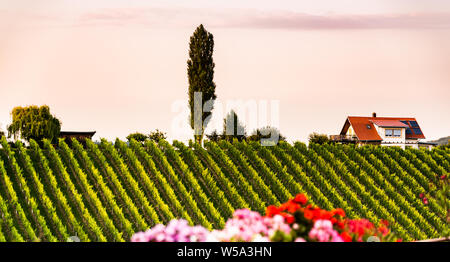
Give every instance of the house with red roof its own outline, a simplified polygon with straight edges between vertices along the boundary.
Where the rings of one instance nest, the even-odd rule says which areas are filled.
[[[404,149],[407,147],[418,148],[425,147],[429,149],[436,145],[434,143],[424,142],[420,140],[425,138],[424,133],[415,118],[405,117],[377,117],[376,113],[373,113],[372,117],[348,116],[339,135],[333,135],[329,137],[332,141],[344,143],[354,143],[362,145],[367,144],[371,144],[385,146],[397,146]]]

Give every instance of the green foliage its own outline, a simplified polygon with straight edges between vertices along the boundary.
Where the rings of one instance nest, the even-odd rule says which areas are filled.
[[[55,143],[59,135],[61,127],[61,122],[57,118],[50,114],[50,108],[46,105],[40,107],[36,106],[20,107],[15,107],[12,111],[12,123],[7,127],[8,131],[8,137],[14,136],[15,140],[19,134],[22,139],[29,141],[32,139],[39,142],[45,138]]]
[[[114,172],[118,173],[117,178],[123,178],[122,183],[127,187],[127,191],[133,198],[133,202],[140,206],[142,208],[140,210],[145,218],[147,223],[151,226],[162,222],[158,216],[154,207],[150,203],[143,190],[139,185],[138,181],[132,175],[129,171],[127,165],[113,145],[102,138],[101,144],[102,152],[98,152],[100,158],[103,152],[107,157],[103,158],[102,163],[112,163],[110,164],[116,167]],[[133,140],[132,139],[130,143],[133,147],[133,142],[136,144],[140,144]],[[152,198],[150,199],[158,200],[156,198],[149,194]],[[155,207],[159,207],[159,203],[154,205]],[[121,183],[116,181],[115,183]]]
[[[442,215],[443,220],[447,223],[447,227],[445,231],[443,232],[443,236],[448,237],[450,237],[450,201],[449,203],[450,197],[450,178],[448,174],[445,174],[440,177],[440,180],[437,187],[435,191],[431,192],[432,197],[436,200],[439,205],[446,211]]]
[[[311,134],[310,134],[308,138],[309,143],[312,144],[317,144],[321,145],[329,142],[330,141],[327,135],[325,134],[319,134],[315,132]]]
[[[405,241],[442,237],[449,234],[449,192],[450,150],[446,148],[436,148],[432,150],[420,150],[370,146],[358,147],[336,144],[312,144],[279,142],[277,146],[267,147],[256,141],[206,141],[204,149],[199,143],[190,143],[189,147],[175,140],[173,146],[163,139],[156,143],[148,138],[143,144],[131,138],[129,145],[119,139],[113,144],[104,140],[98,145],[87,139],[86,148],[74,139],[71,148],[61,139],[57,148],[44,138],[42,149],[34,140],[30,140],[30,149],[17,142],[13,149],[3,136],[1,140],[0,161],[0,241],[67,241],[68,236],[77,236],[83,241],[128,241],[131,234],[137,231],[143,231],[159,223],[167,224],[173,218],[185,218],[192,225],[202,225],[208,228],[221,228],[236,209],[247,208],[263,213],[268,205],[283,203],[299,192],[304,192],[312,204],[328,209],[343,208],[349,218],[366,218],[377,225],[381,219],[388,221],[393,232]],[[276,235],[277,239],[282,240],[289,236]]]
[[[144,134],[137,132],[129,134],[126,138],[129,142],[133,139],[139,142],[144,142],[147,138],[148,140],[148,136]]]
[[[238,116],[234,110],[231,110],[224,119],[223,122],[223,130],[221,138],[231,142],[235,139],[239,141],[246,139],[246,134],[245,127],[242,122],[241,123],[238,117]]]
[[[202,92],[201,113],[202,117],[201,118],[202,125],[201,130],[194,130],[196,135],[195,136],[196,142],[201,142],[207,123],[206,119],[211,115],[211,112],[203,112],[203,105],[209,100],[214,100],[216,97],[215,90],[216,86],[213,80],[215,63],[213,61],[213,54],[214,42],[213,35],[206,30],[203,25],[197,27],[190,39],[189,50],[189,59],[187,62],[187,70],[189,85],[188,96],[189,94],[190,118],[190,124],[193,130],[195,129],[194,122],[194,92]]]
[[[53,200],[58,207],[59,214],[65,214],[61,218],[65,220],[65,224],[72,229],[70,233],[75,234],[79,237],[81,241],[85,242],[90,241],[89,237],[85,232],[80,222],[76,218],[72,209],[69,204],[69,201],[67,197],[63,192],[61,188],[58,184],[54,171],[50,166],[49,160],[45,157],[43,151],[39,146],[37,142],[33,140],[30,140],[30,144],[32,151],[28,154],[32,154],[36,162],[40,163],[41,169],[41,174],[45,180],[46,186],[50,188],[49,193],[52,193]]]
[[[136,140],[138,142],[144,142],[148,139],[158,142],[167,138],[166,135],[166,133],[161,131],[159,129],[155,129],[157,130],[150,132],[149,136],[142,133],[137,132],[130,134],[126,137],[129,142],[131,142],[132,139]]]
[[[286,137],[281,134],[279,129],[275,128],[277,127],[266,126],[266,127],[255,129],[252,133],[247,139],[249,141],[257,141],[262,143],[266,143],[268,145],[274,145],[278,143],[280,141],[286,141]]]
[[[163,132],[158,129],[155,129],[157,130],[151,132],[148,137],[149,137],[149,139],[154,141],[156,142],[160,142],[158,141],[163,140],[167,139],[166,135],[167,134]]]
[[[215,130],[212,132],[210,133],[212,134],[206,134],[206,136],[210,141],[217,142],[222,139],[222,135],[220,134]]]
[[[246,132],[245,127],[238,117],[234,110],[231,110],[223,120],[223,130],[220,135],[215,129],[210,135],[206,135],[209,140],[214,142],[218,142],[224,140],[231,142],[235,139],[239,141],[246,140]]]

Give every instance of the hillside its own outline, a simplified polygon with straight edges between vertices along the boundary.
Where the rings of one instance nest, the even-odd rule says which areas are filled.
[[[284,142],[274,147],[263,147],[256,143],[205,143],[205,149],[195,145],[189,147],[177,141],[172,145],[164,141],[156,144],[148,140],[144,145],[133,141],[130,145],[118,140],[113,144],[104,140],[98,145],[88,140],[85,148],[75,140],[71,147],[62,141],[57,148],[46,141],[41,149],[33,140],[29,149],[20,146],[16,149],[11,148],[4,139],[0,151],[0,213],[2,217],[0,228],[0,241],[65,241],[68,237],[76,235],[83,241],[128,241],[134,232],[145,230],[158,223],[166,223],[174,218],[182,217],[194,224],[201,224],[208,228],[221,228],[234,210],[245,207],[263,213],[267,205],[284,202],[299,192],[304,192],[314,203],[326,209],[342,207],[350,218],[363,217],[375,222],[385,218],[390,222],[392,230],[405,240],[435,238],[446,226],[438,215],[444,212],[433,199],[425,206],[418,195],[427,192],[438,180],[438,176],[450,172],[450,149],[436,149],[432,151],[406,150],[383,147],[365,147],[357,148],[340,145],[313,145],[308,149],[304,143],[289,144]]]
[[[443,137],[436,140],[434,140],[429,142],[434,142],[438,144],[439,145],[445,145],[449,144],[450,138],[450,136],[446,136],[448,137]]]

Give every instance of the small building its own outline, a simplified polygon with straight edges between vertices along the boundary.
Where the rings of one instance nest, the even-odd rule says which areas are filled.
[[[65,139],[65,142],[69,144],[70,145],[73,137],[74,138],[77,139],[80,143],[85,144],[85,140],[88,139],[93,139],[91,138],[95,135],[96,131],[82,131],[84,132],[76,131],[61,131],[59,137]]]
[[[408,117],[377,117],[375,112],[371,117],[348,116],[339,135],[333,135],[329,137],[332,141],[344,143],[353,143],[362,145],[367,144],[371,144],[385,146],[397,146],[403,148],[410,147],[418,149],[423,147],[431,149],[436,143],[425,142],[419,141],[422,139],[426,139],[416,119]]]

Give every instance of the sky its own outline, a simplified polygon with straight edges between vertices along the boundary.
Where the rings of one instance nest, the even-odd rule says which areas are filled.
[[[309,133],[338,134],[348,115],[370,116],[374,111],[379,116],[416,117],[428,141],[450,135],[450,103],[450,0],[357,0],[276,1],[256,0],[185,1],[103,0],[76,1],[60,0],[0,0],[0,129],[4,131],[11,120],[12,107],[49,104],[52,113],[62,121],[62,131],[98,131],[93,138],[124,139],[131,132],[148,133],[156,129],[166,132],[170,140],[188,141],[193,135],[188,123],[186,107],[188,84],[186,62],[188,58],[189,37],[201,22],[214,36],[214,52],[216,93],[218,98],[208,130],[221,129],[223,115],[235,104],[257,105],[259,109],[256,121],[249,112],[242,115],[249,133],[258,126],[269,124],[277,125],[289,141],[306,141]],[[265,104],[271,105],[262,111]]]

